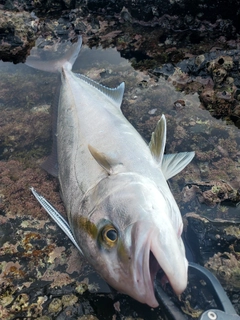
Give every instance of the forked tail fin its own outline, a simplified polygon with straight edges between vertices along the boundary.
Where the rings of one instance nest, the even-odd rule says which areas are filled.
[[[82,37],[78,35],[78,40],[72,45],[60,59],[54,60],[44,61],[37,59],[30,55],[25,62],[28,66],[44,71],[57,73],[55,72],[61,72],[61,70],[63,66],[67,67],[67,69],[71,70],[73,65],[77,58],[79,54],[82,44]]]

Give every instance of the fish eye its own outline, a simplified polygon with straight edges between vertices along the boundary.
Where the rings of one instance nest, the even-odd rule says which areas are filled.
[[[105,226],[102,231],[102,237],[105,243],[111,247],[111,246],[115,245],[116,241],[117,243],[118,235],[117,230],[112,226],[108,226],[110,225],[106,226]]]
[[[117,233],[115,229],[111,229],[106,232],[106,237],[110,240],[114,242],[115,240],[116,242],[117,237]]]

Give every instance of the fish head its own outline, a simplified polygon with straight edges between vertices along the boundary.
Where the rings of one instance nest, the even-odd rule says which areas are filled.
[[[158,307],[154,292],[154,279],[159,270],[163,271],[176,294],[180,294],[185,288],[187,284],[187,272],[188,266],[182,241],[181,236],[175,229],[169,215],[170,206],[166,198],[150,180],[139,177],[135,179],[129,179],[128,183],[123,184],[119,183],[122,187],[111,189],[111,183],[101,187],[101,195],[108,194],[105,198],[96,200],[95,206],[87,217],[80,216],[74,224],[78,228],[74,229],[75,236],[88,260],[101,275],[107,283],[120,292],[127,294],[140,302],[145,303],[152,307]],[[104,192],[103,189],[107,186],[113,191]],[[117,185],[115,180],[112,186]],[[120,178],[116,176],[113,180]],[[100,190],[95,194],[99,195]]]

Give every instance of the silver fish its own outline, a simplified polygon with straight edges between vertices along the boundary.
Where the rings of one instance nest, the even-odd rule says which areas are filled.
[[[120,108],[124,91],[124,82],[113,90],[101,85],[83,75],[74,73],[70,70],[81,49],[81,38],[76,42],[61,60],[43,63],[34,61],[31,57],[27,59],[27,65],[43,70],[61,73],[61,86],[58,104],[58,113],[56,131],[56,140],[57,148],[53,148],[52,156],[45,166],[49,172],[58,177],[70,226],[42,199],[43,203],[59,225],[75,243],[80,251],[111,286],[120,292],[128,294],[135,299],[152,307],[159,306],[154,294],[153,281],[158,271],[162,269],[176,294],[180,294],[186,287],[188,265],[181,236],[183,225],[180,211],[166,181],[182,170],[194,158],[194,152],[164,155],[166,139],[166,120],[163,114],[157,125],[148,146],[140,135],[123,115]]]

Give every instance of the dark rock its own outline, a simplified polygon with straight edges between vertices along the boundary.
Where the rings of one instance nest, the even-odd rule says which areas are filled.
[[[196,1],[184,0],[180,1],[158,0],[152,0],[148,1],[144,0],[134,1],[128,1],[122,0],[118,1],[100,0],[102,1],[90,0],[88,3],[88,7],[91,11],[100,13],[102,8],[109,14],[115,14],[121,12],[122,8],[126,7],[130,15],[135,19],[140,20],[149,21],[162,16],[165,14],[176,15],[180,17],[184,17],[186,27],[190,25],[194,26],[196,18],[202,20],[207,20],[213,23],[220,17],[223,19],[230,19],[235,27],[239,28],[240,24],[239,20],[240,12],[235,10],[240,7],[237,0],[232,0],[230,4],[228,0],[218,1]],[[222,27],[226,30],[229,26],[229,24],[224,22]]]
[[[3,61],[7,61],[11,60],[15,63],[25,60],[26,55],[34,43],[36,31],[38,20],[31,17],[30,13],[26,12],[19,12],[5,11],[1,13],[0,24],[0,57]]]
[[[222,220],[212,220],[193,213],[188,213],[185,217],[187,224],[187,239],[190,244],[195,257],[199,263],[204,264],[211,271],[215,273],[225,287],[226,290],[240,290],[239,273],[239,261],[238,254],[239,256],[240,238],[239,239],[240,231],[240,222],[233,222]],[[236,269],[236,272],[233,270]]]

